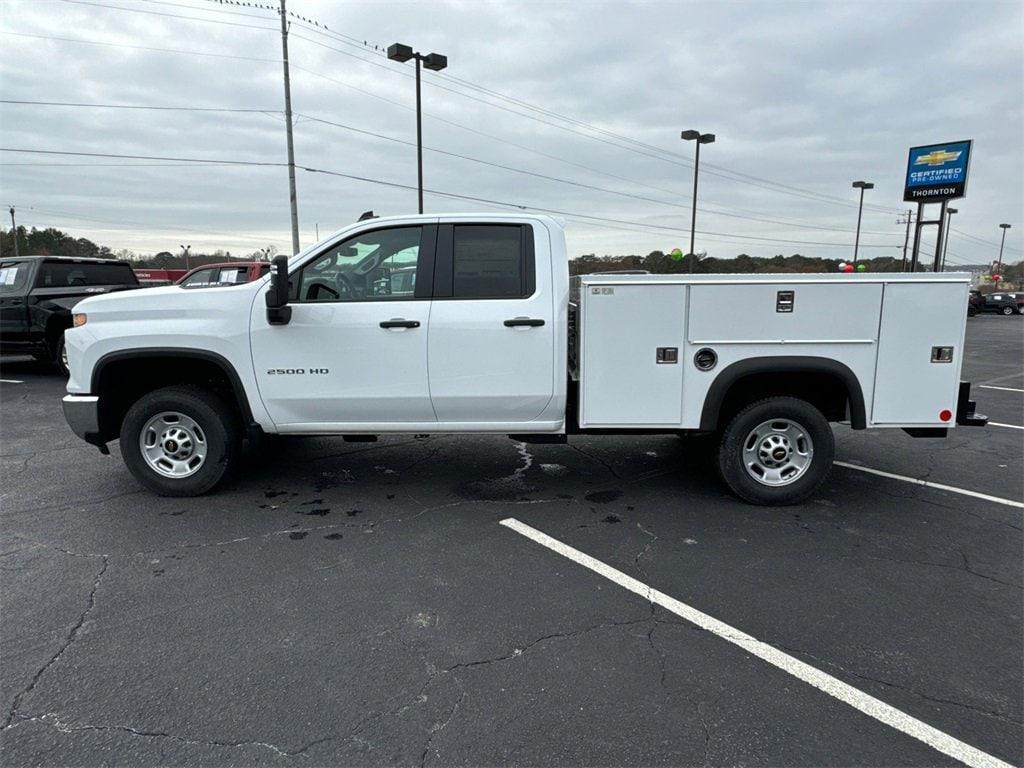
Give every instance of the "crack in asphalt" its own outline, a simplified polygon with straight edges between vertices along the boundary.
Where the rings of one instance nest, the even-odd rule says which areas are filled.
[[[204,746],[234,748],[257,747],[268,749],[283,757],[291,757],[300,756],[312,747],[331,740],[327,737],[314,740],[295,750],[289,750],[268,742],[258,741],[226,741],[197,739],[159,731],[142,730],[126,725],[71,724],[61,720],[53,712],[37,716],[18,716],[19,724],[31,722],[43,723],[64,734],[93,731],[100,732],[120,732],[143,738],[165,739],[190,746]]]
[[[604,622],[581,629],[567,632],[555,632],[537,638],[525,644],[522,648],[514,647],[511,652],[499,656],[466,662],[461,662],[445,669],[438,673],[438,675],[451,673],[457,670],[489,665],[518,658],[534,647],[549,640],[570,638],[585,634],[590,632],[613,627],[631,626],[652,621],[651,617],[621,622]]]
[[[577,444],[573,443],[567,443],[568,447],[591,460],[601,464],[611,475],[617,479],[624,479],[612,465],[602,458],[586,451]]]
[[[449,711],[447,716],[443,722],[434,724],[428,731],[428,738],[421,755],[420,762],[421,768],[425,767],[429,752],[436,735],[445,729],[456,715],[461,704],[467,697],[467,693],[463,690],[459,698]]]
[[[145,493],[149,493],[146,489],[139,488],[134,490],[122,492],[108,496],[95,499],[90,499],[60,506],[38,505],[29,508],[4,511],[4,516],[10,516],[18,514],[46,512],[58,512],[76,508],[83,508],[129,496]]]
[[[975,577],[1020,590],[1024,590],[1024,586],[983,574],[970,568],[966,555],[961,548],[954,549],[960,556],[963,562],[959,565],[954,565],[932,561],[876,555],[870,555],[866,554],[862,556],[868,559],[886,561],[904,564],[911,564],[929,567],[933,567],[963,572]]]
[[[780,643],[774,643],[776,647],[791,653],[801,654],[816,661],[820,664],[833,668],[858,679],[882,685],[917,697],[930,702],[940,704],[948,704],[971,711],[990,718],[995,719],[1018,726],[1024,725],[1024,721],[1018,720],[1008,714],[952,699],[946,699],[934,696],[887,680],[856,672],[835,662],[823,659],[803,649],[790,647]]]
[[[109,564],[109,557],[105,555],[83,555],[64,550],[57,550],[71,556],[82,557],[96,557],[101,558],[102,564],[96,576],[88,597],[87,605],[72,627],[58,650],[33,676],[26,687],[14,697],[9,711],[0,727],[0,731],[5,730],[10,727],[24,698],[33,690],[43,676],[53,665],[57,663],[68,648],[73,644],[91,612],[96,607],[96,595]]]

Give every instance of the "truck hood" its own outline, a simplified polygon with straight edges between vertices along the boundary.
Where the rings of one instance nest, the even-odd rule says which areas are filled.
[[[251,302],[252,294],[260,288],[260,281],[230,286],[188,289],[173,285],[144,288],[136,290],[112,292],[82,299],[74,306],[77,312],[106,316],[112,315],[142,317],[220,310]]]

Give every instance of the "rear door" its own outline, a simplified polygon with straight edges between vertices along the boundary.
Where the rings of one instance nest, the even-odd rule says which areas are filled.
[[[549,241],[540,225],[499,223],[456,223],[440,225],[428,345],[430,392],[434,410],[439,423],[523,423],[539,418],[554,394],[554,339],[555,329]]]

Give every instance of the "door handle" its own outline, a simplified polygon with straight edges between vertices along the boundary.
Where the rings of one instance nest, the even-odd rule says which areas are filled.
[[[386,321],[381,321],[379,324],[381,328],[389,329],[394,328],[416,328],[420,326],[420,322],[413,320],[407,320],[400,318],[393,318]]]
[[[536,319],[530,318],[521,317],[510,319],[504,321],[504,325],[507,327],[519,327],[523,326],[530,327],[537,327],[545,325],[545,320],[541,319]]]

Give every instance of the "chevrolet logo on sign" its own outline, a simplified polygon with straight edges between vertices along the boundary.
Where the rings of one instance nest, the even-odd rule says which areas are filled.
[[[951,161],[957,160],[961,156],[962,151],[953,152],[944,150],[934,150],[928,154],[917,157],[915,161],[915,165],[939,166]]]

